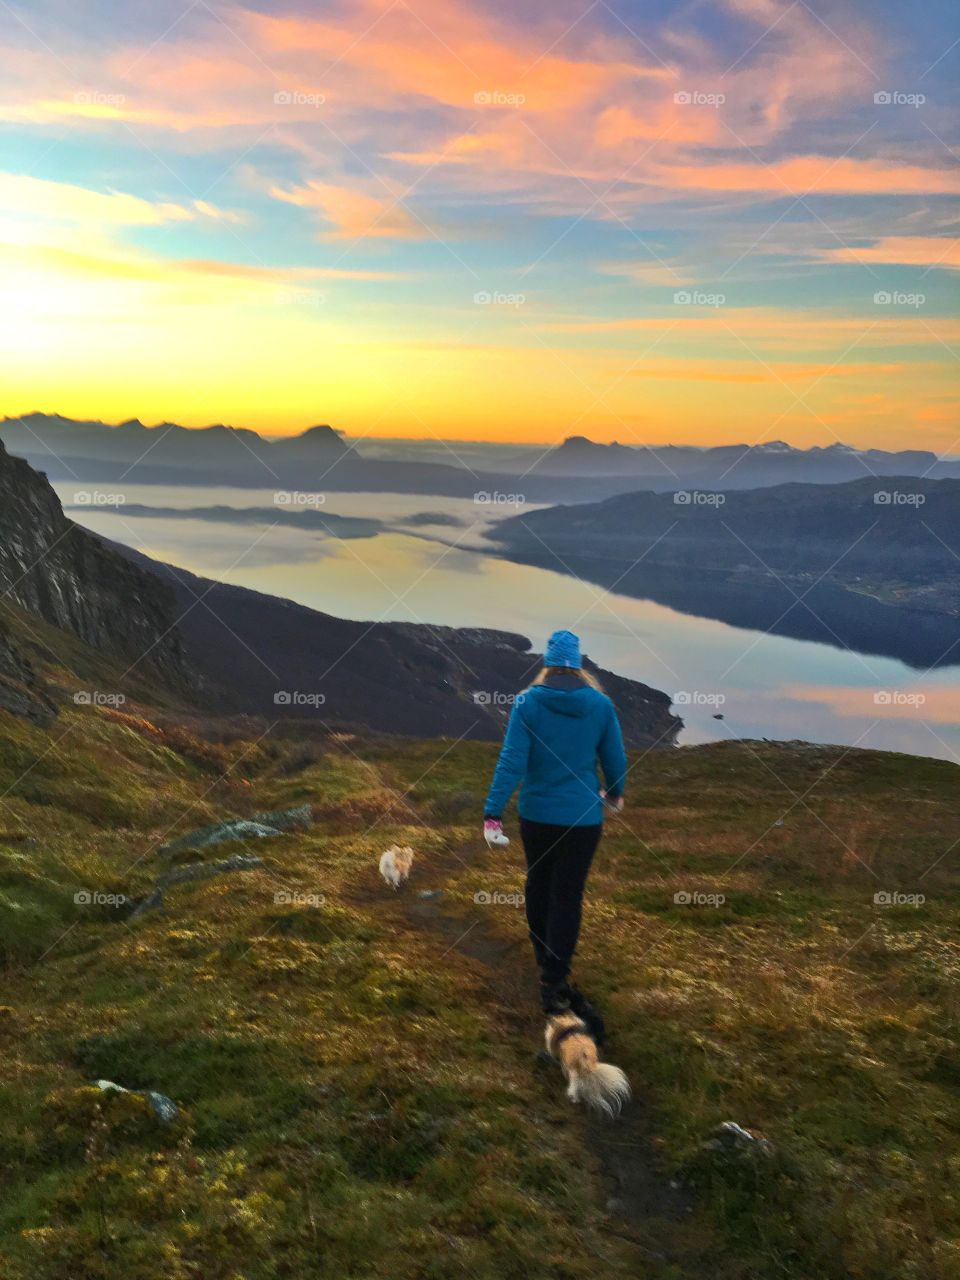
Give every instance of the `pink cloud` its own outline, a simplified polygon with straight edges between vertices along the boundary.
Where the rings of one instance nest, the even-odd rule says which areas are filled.
[[[403,207],[397,198],[373,196],[352,188],[311,180],[304,186],[287,190],[273,186],[270,193],[277,199],[293,205],[311,210],[333,228],[320,233],[322,238],[331,240],[369,238],[420,240],[430,236],[430,231]]]

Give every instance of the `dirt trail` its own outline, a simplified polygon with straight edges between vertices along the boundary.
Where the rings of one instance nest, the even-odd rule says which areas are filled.
[[[597,1173],[597,1198],[608,1215],[610,1232],[635,1247],[643,1267],[637,1277],[705,1280],[703,1240],[691,1228],[692,1205],[684,1192],[672,1184],[656,1155],[652,1125],[640,1082],[633,1080],[634,1098],[615,1123],[571,1108],[570,1123],[578,1126]],[[505,1035],[530,1046],[531,1072],[538,1088],[564,1090],[559,1068],[541,1049],[543,1029],[534,971],[526,940],[506,939],[491,928],[490,913],[478,909],[459,915],[451,906],[464,900],[456,885],[458,872],[476,861],[481,851],[467,846],[445,855],[432,855],[428,866],[416,862],[410,882],[395,894],[375,890],[385,909],[396,916],[398,925],[434,932],[446,948],[469,957],[489,973],[491,999],[501,1011]],[[604,1057],[617,1063],[616,1035],[613,1027]],[[421,898],[420,892],[441,890],[437,897]],[[362,894],[368,906],[373,895]]]

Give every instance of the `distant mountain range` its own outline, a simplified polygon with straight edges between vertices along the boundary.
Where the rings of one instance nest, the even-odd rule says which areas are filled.
[[[837,485],[790,484],[747,491],[682,490],[672,494],[643,491],[613,497],[599,503],[559,506],[506,518],[488,534],[509,558],[589,579],[624,594],[650,598],[684,610],[746,626],[898,657],[921,667],[960,659],[960,480],[934,480],[903,476],[860,479]]]
[[[614,443],[605,446],[576,435],[554,448],[504,449],[493,444],[423,450],[396,440],[391,457],[382,443],[349,442],[328,425],[316,425],[296,436],[270,440],[256,432],[219,425],[191,430],[170,422],[148,427],[135,419],[115,426],[34,413],[0,420],[0,438],[8,449],[61,483],[221,485],[273,489],[414,493],[471,498],[485,494],[519,495],[525,503],[587,502],[642,488],[664,491],[686,488],[745,489],[795,482],[828,484],[875,476],[960,477],[960,460],[941,461],[930,451],[858,451],[844,445],[798,450],[782,442],[757,445],[738,444],[701,449],[690,446],[636,447]]]
[[[95,681],[100,694],[142,696],[191,712],[254,715],[265,721],[293,719],[339,729],[365,729],[420,736],[498,738],[514,697],[529,681],[541,662],[525,637],[502,631],[346,621],[274,597],[196,577],[99,538],[66,518],[50,482],[21,459],[11,457],[0,442],[0,708],[41,722],[57,714],[57,683],[68,676]],[[673,741],[682,723],[670,713],[669,697],[645,685],[602,671],[600,676],[619,707],[627,740],[640,747]]]
[[[724,490],[763,487],[789,482],[828,484],[887,475],[928,476],[932,478],[960,478],[960,460],[941,461],[936,454],[923,450],[888,452],[879,449],[857,450],[841,443],[801,450],[779,441],[756,445],[736,444],[700,449],[688,446],[637,447],[618,444],[600,445],[584,437],[571,437],[545,457],[537,470],[545,474],[593,476],[620,474],[658,490],[671,490],[696,485]]]

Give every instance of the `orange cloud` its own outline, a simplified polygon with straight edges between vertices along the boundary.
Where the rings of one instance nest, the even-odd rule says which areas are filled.
[[[316,212],[324,221],[334,224],[334,230],[322,232],[322,238],[334,240],[368,238],[382,238],[416,240],[428,238],[430,231],[404,208],[397,198],[378,198],[347,187],[311,180],[304,186],[287,190],[274,186],[270,192],[276,199]]]
[[[289,15],[245,14],[245,25],[269,60],[275,55],[305,55],[315,66],[317,54],[366,73],[376,102],[388,95],[410,97],[468,110],[509,106],[519,94],[524,108],[537,113],[571,112],[609,89],[614,82],[640,78],[661,79],[667,70],[637,56],[637,46],[622,42],[618,55],[605,60],[566,57],[551,47],[555,38],[535,29],[501,27],[500,33],[488,16],[457,0],[419,0],[415,9],[382,0],[356,5],[338,21]],[[565,23],[560,22],[555,35],[563,36]]]
[[[880,160],[858,160],[850,157],[835,159],[822,155],[805,155],[766,164],[762,162],[664,166],[657,174],[657,182],[672,189],[772,193],[778,196],[805,196],[809,194],[870,195],[889,195],[895,193],[960,194],[960,171],[890,163]]]
[[[960,269],[960,240],[945,237],[888,235],[878,238],[870,246],[811,249],[810,255],[822,261],[911,265],[956,270]]]

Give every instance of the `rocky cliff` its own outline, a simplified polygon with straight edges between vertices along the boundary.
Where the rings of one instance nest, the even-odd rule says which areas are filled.
[[[86,642],[101,654],[116,658],[143,673],[156,675],[175,688],[190,683],[177,622],[174,596],[168,585],[65,517],[59,499],[43,475],[18,458],[11,457],[0,442],[0,602],[13,603]],[[8,664],[13,665],[12,649],[8,641]]]

